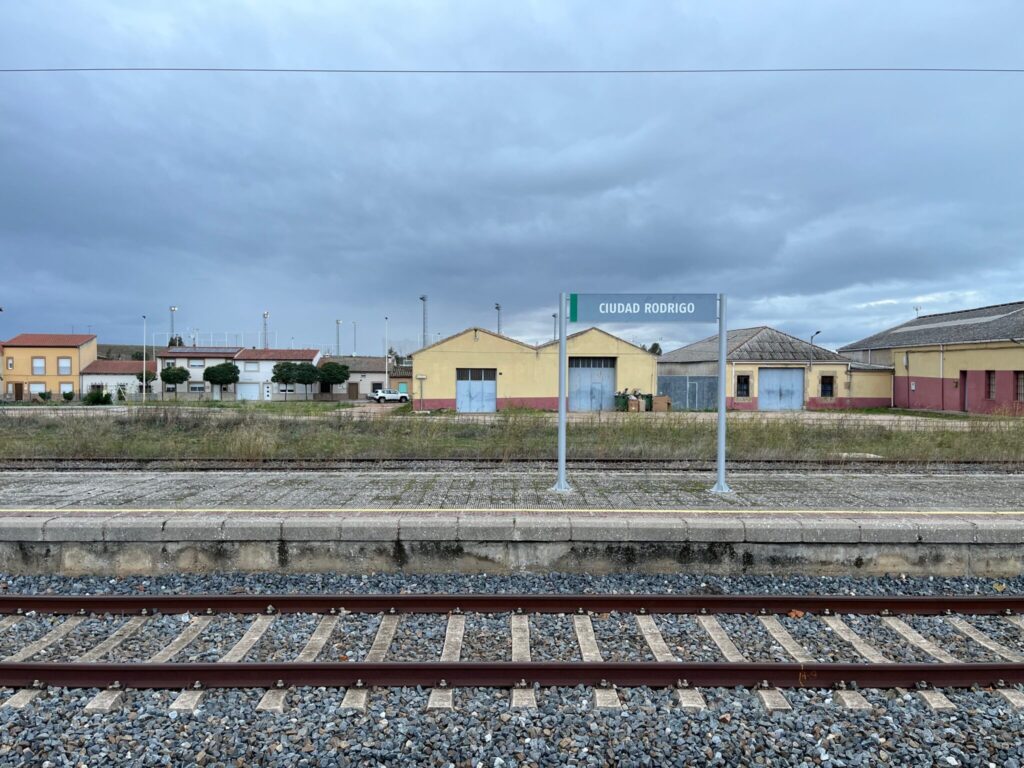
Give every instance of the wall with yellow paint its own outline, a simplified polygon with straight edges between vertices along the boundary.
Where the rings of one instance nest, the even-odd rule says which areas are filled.
[[[23,385],[23,399],[28,399],[33,385],[52,394],[55,400],[60,398],[61,385],[70,385],[77,398],[80,392],[81,370],[97,358],[97,340],[93,339],[78,347],[34,347],[6,346],[3,350],[3,393],[6,400],[14,397],[17,383]],[[43,359],[45,374],[33,374],[33,361],[36,357]],[[60,358],[69,358],[70,366],[68,373],[59,373]]]

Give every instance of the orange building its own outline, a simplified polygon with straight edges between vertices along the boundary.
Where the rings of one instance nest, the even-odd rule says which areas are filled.
[[[48,392],[55,400],[70,391],[77,399],[80,395],[80,377],[83,369],[97,358],[97,340],[94,334],[38,334],[28,333],[19,335],[3,343],[3,398],[7,400],[30,400]]]

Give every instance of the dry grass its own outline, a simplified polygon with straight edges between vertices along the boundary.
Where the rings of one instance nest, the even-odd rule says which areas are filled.
[[[251,411],[210,416],[171,408],[140,411],[129,415],[92,418],[0,417],[0,458],[247,460],[274,459],[437,459],[475,457],[495,459],[554,459],[557,427],[547,416],[527,413],[502,414],[492,422],[453,421],[420,417],[353,420],[346,418],[291,418]],[[840,419],[824,424],[777,418],[769,420],[747,419],[731,421],[728,435],[729,457],[737,460],[770,459],[793,460],[831,458],[843,453],[873,453],[892,460],[935,461],[1024,461],[1024,420],[995,428],[983,423],[916,430]],[[570,459],[713,459],[715,444],[714,422],[648,419],[641,416],[635,419],[571,422],[567,436]]]

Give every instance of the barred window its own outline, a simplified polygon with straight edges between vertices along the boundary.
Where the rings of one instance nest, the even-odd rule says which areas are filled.
[[[1019,402],[1024,402],[1024,371],[1017,371],[1015,374],[1015,384],[1016,400]]]
[[[835,378],[831,375],[823,375],[820,379],[820,398],[834,398],[834,386]]]
[[[994,371],[985,371],[986,383],[986,398],[993,401],[996,397],[996,379]]]
[[[736,380],[736,397],[741,398],[750,398],[750,375],[737,375]]]
[[[615,357],[570,357],[568,364],[570,368],[615,368]]]
[[[496,381],[496,369],[482,369],[476,368],[472,369],[464,368],[458,368],[456,372],[456,377],[458,381]]]

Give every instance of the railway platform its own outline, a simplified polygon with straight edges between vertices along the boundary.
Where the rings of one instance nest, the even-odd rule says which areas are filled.
[[[1024,506],[1020,474],[1005,472],[734,472],[730,478],[734,494],[710,494],[711,472],[587,470],[573,473],[574,494],[551,494],[552,472],[529,468],[433,471],[357,470],[340,472],[0,471],[0,569],[10,573],[127,574],[224,571],[471,572],[557,571],[599,573],[626,571],[655,572],[962,575],[1005,576],[1024,573]]]

